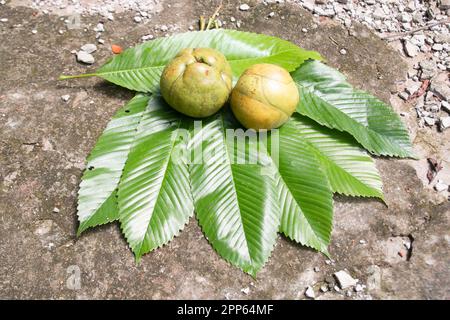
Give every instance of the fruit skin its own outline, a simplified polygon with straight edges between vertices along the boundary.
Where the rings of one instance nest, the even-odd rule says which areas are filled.
[[[278,66],[271,64],[256,64],[247,69],[239,79],[231,94],[231,107],[234,114],[238,121],[246,128],[255,130],[276,128],[287,122],[290,117],[295,110],[299,100],[299,95],[297,87],[289,73],[284,69]]]
[[[230,65],[223,54],[211,48],[187,48],[180,51],[174,59],[168,63],[163,71],[160,81],[161,94],[169,105],[178,111],[186,115],[197,118],[201,118],[209,116],[218,111],[228,100],[232,87],[232,74]]]

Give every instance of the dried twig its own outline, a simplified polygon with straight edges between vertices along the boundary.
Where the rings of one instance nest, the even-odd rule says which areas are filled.
[[[200,16],[200,21],[199,19],[200,23],[200,31],[204,31],[205,29],[205,20],[204,16]]]
[[[428,29],[434,26],[443,24],[450,23],[450,18],[439,21],[430,23],[429,23],[425,26],[415,29],[405,32],[395,34],[382,37],[382,39],[387,40],[388,42],[397,40],[420,31]]]
[[[214,22],[214,24],[216,27],[217,25],[216,19],[218,15],[220,10],[222,7],[222,0],[219,5],[213,14],[209,19],[206,29],[206,30],[210,30],[209,29]]]

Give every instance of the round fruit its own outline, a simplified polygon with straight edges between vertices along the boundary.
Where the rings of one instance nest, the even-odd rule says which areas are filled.
[[[228,101],[232,86],[232,75],[231,68],[224,55],[217,51],[209,48],[187,48],[180,51],[176,57],[171,61],[167,65],[163,71],[160,81],[161,94],[169,105],[178,111],[186,115],[197,118],[201,118],[209,116],[218,111]]]
[[[247,69],[241,76],[231,94],[231,107],[234,114],[241,124],[247,128],[251,128],[256,130],[277,128],[286,122],[295,110],[299,100],[299,95],[297,87],[289,73],[284,69],[278,66],[270,64],[256,64]]]

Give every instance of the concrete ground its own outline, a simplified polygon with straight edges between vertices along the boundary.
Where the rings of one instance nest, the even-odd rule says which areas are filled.
[[[343,71],[355,86],[369,91],[404,113],[420,161],[377,158],[376,162],[383,179],[387,206],[376,200],[335,196],[335,219],[330,250],[333,260],[280,237],[270,261],[254,280],[216,255],[193,218],[179,237],[163,248],[143,257],[141,264],[137,267],[117,224],[95,228],[76,239],[76,195],[86,157],[113,113],[131,97],[132,93],[97,79],[83,79],[63,82],[55,80],[61,74],[81,73],[93,69],[77,63],[71,51],[96,40],[92,28],[102,19],[94,16],[82,17],[82,24],[91,28],[66,30],[60,16],[43,14],[26,7],[1,6],[1,16],[9,19],[0,25],[0,133],[0,298],[68,299],[135,298],[164,299],[223,299],[228,298],[303,299],[306,286],[313,286],[317,299],[450,299],[450,222],[450,203],[444,195],[434,192],[426,183],[426,156],[449,159],[450,130],[440,133],[417,127],[414,111],[410,106],[391,95],[405,78],[407,65],[400,55],[364,27],[356,24],[352,33],[330,20],[317,18],[295,5],[255,5],[249,12],[240,12],[236,3],[226,2],[221,12],[224,17],[233,16],[242,21],[240,29],[279,36],[306,48],[319,51],[331,65]],[[217,3],[209,1],[178,0],[161,3],[161,11],[145,23],[134,24],[130,13],[117,13],[113,21],[106,21],[105,43],[95,54],[97,68],[111,55],[109,45],[118,44],[124,47],[135,45],[144,34],[164,35],[158,26],[169,25],[169,33],[183,32],[196,23],[200,14],[212,14]],[[342,291],[321,292],[319,288],[327,282],[333,282],[332,273],[344,269],[367,286],[362,292]],[[266,19],[271,10],[284,19]],[[67,104],[60,99],[65,94],[72,96]],[[348,49],[346,56],[339,53],[341,47]],[[411,244],[409,251],[403,243]]]

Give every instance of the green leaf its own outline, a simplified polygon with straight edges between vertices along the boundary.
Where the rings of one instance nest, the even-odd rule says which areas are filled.
[[[282,212],[280,231],[290,238],[302,244],[316,249],[328,255],[327,247],[329,243],[332,227],[333,208],[332,197],[332,191],[329,185],[327,176],[322,170],[316,151],[306,140],[302,139],[296,126],[290,121],[279,129],[279,148],[274,148],[275,139],[271,136],[270,150],[273,160],[278,163],[278,172],[276,176],[279,202]],[[274,149],[280,154],[275,156]]]
[[[107,126],[98,141],[87,160],[87,168],[83,175],[78,194],[78,216],[79,224],[78,235],[88,228],[114,221],[118,218],[118,213],[116,201],[116,190],[136,132],[136,129],[149,100],[149,96],[139,94],[133,98],[130,102],[118,111]]]
[[[304,50],[289,42],[275,37],[239,31],[218,29],[205,31],[183,33],[146,42],[124,51],[123,53],[114,57],[93,74],[89,74],[77,76],[63,76],[62,79],[87,76],[99,76],[111,82],[129,89],[142,92],[155,92],[159,90],[160,76],[165,65],[182,49],[188,47],[210,47],[218,50],[226,56],[232,68],[233,73],[236,78],[248,67],[257,63],[271,63],[279,65],[291,72],[308,59],[323,59],[317,52]]]
[[[196,153],[206,155],[209,157],[202,160],[195,156],[190,168],[191,185],[197,217],[204,233],[216,251],[229,262],[253,276],[261,269],[268,259],[276,241],[280,218],[280,214],[274,180],[268,175],[262,173],[264,166],[258,161],[238,161],[237,155],[246,155],[258,159],[249,146],[253,143],[248,141],[243,150],[239,149],[239,145],[233,142],[233,136],[226,134],[226,128],[233,128],[226,119],[224,112],[205,121],[201,130],[194,130],[191,146],[191,150],[202,150]]]
[[[315,154],[317,159],[328,178],[332,191],[347,195],[356,196],[378,197],[383,199],[382,183],[373,159],[365,152],[351,136],[346,133],[333,130],[327,128],[319,125],[312,120],[298,114],[294,114],[291,119],[291,123],[297,131],[296,136],[300,139],[306,141]]]
[[[183,127],[185,119],[171,108],[159,97],[152,97],[139,125],[133,146],[128,157],[119,186],[118,195],[119,218],[122,230],[138,262],[142,255],[169,242],[186,224],[193,213],[193,206],[190,192],[186,145],[189,137],[189,132],[176,130]]]
[[[398,115],[387,105],[378,99],[365,92],[353,89],[341,73],[317,61],[308,61],[299,67],[292,75],[299,88],[300,100],[297,110],[300,114],[304,115],[327,127],[347,132],[354,136],[356,140],[370,152],[377,155],[383,155],[403,157],[413,157],[412,147],[409,138],[408,133]]]

